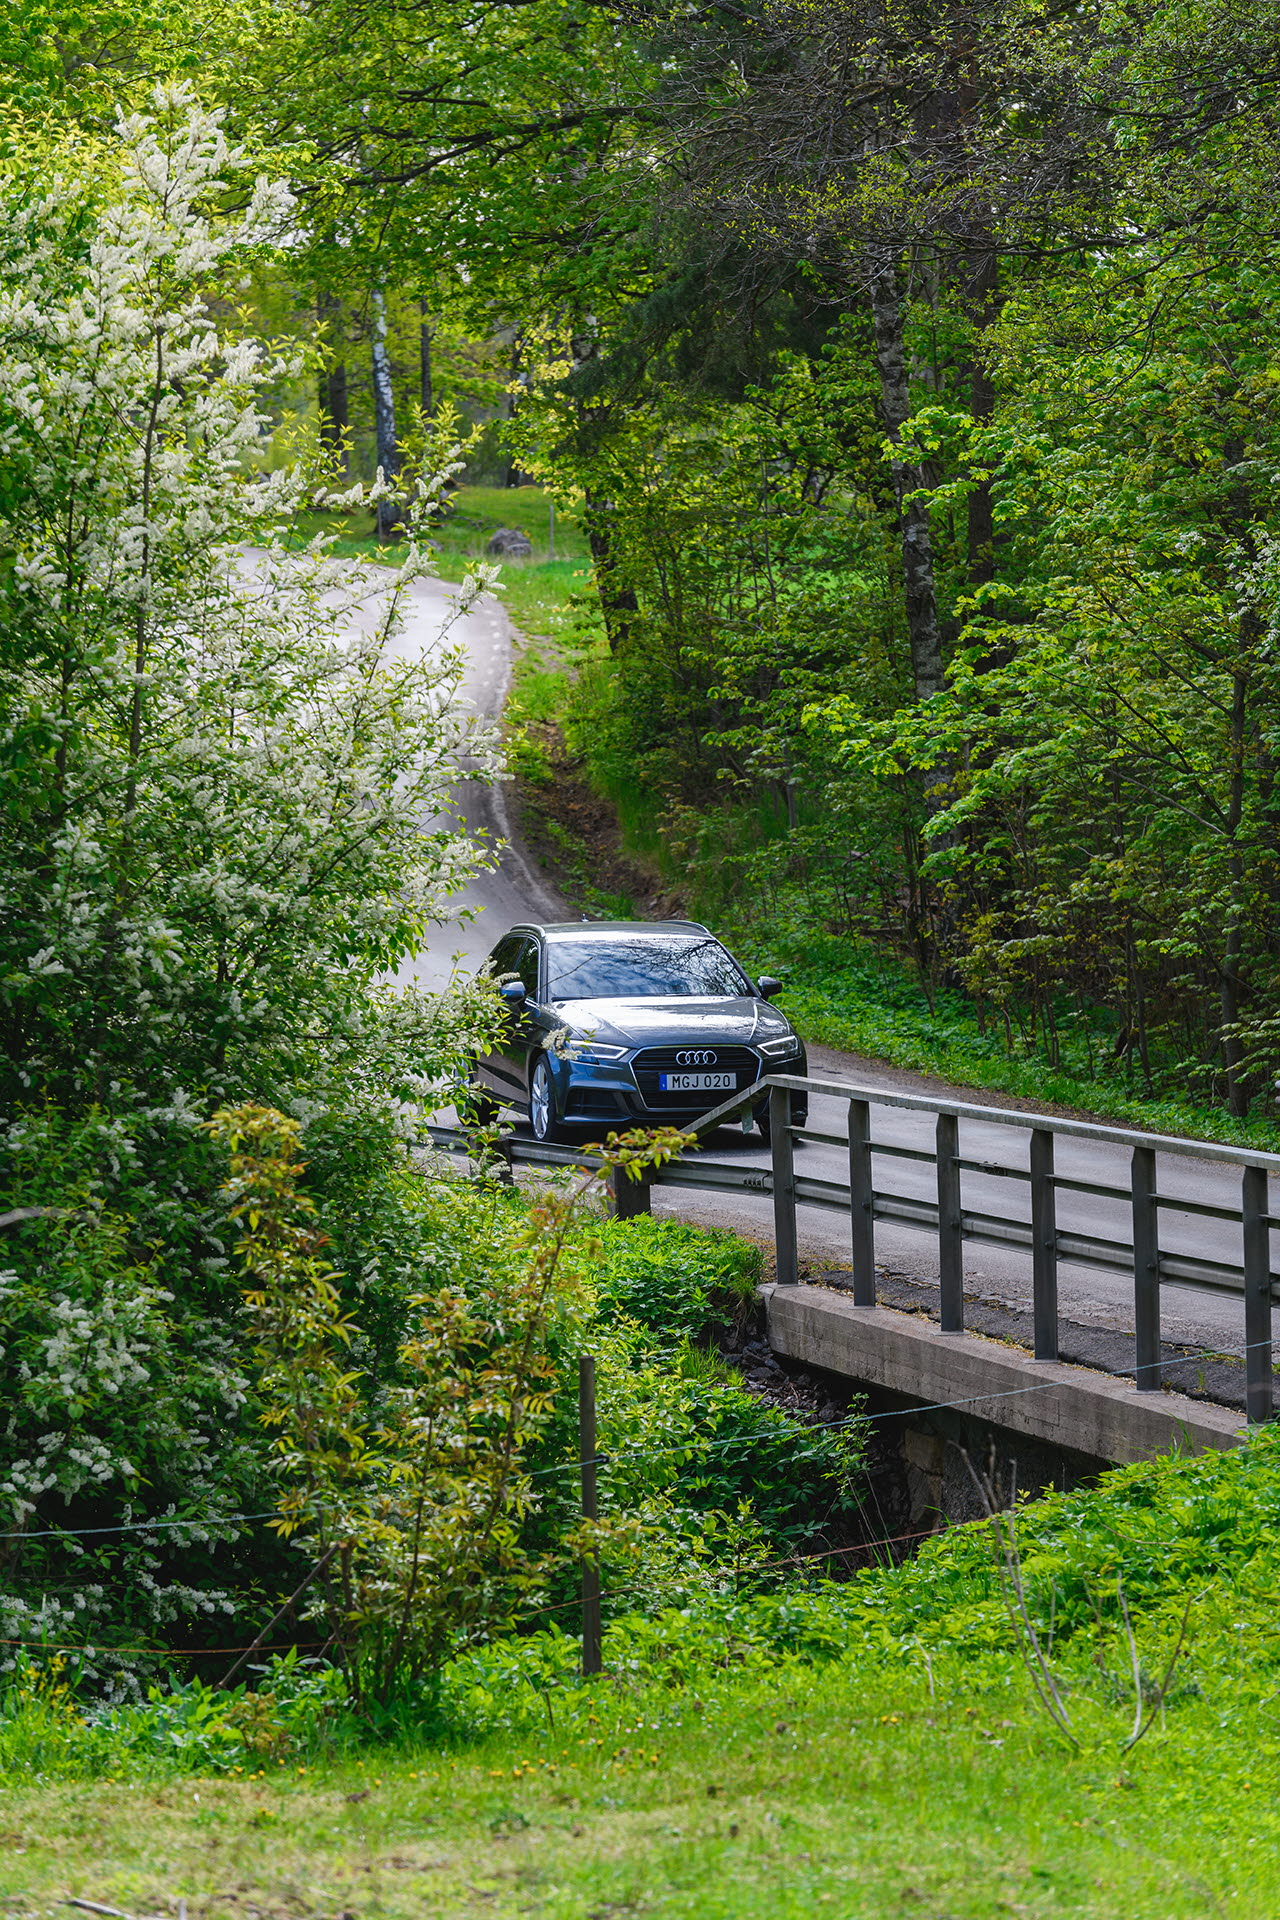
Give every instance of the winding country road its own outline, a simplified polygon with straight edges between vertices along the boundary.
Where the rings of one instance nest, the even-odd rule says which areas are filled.
[[[575,917],[511,840],[502,788],[464,782],[458,788],[456,811],[469,830],[503,845],[497,864],[458,899],[459,917],[443,926],[397,977],[439,987],[456,964],[477,967],[507,928],[518,920]],[[469,664],[463,692],[481,714],[496,716],[503,709],[512,658],[511,628],[501,604],[487,596],[449,627],[449,642],[466,646]],[[1162,1291],[1164,1338],[1225,1353],[1240,1353],[1243,1343],[1241,1301],[1167,1283]],[[1060,1312],[1075,1323],[1132,1332],[1131,1279],[1062,1261],[1059,1282]],[[654,1208],[771,1240],[771,1204],[765,1197],[666,1190],[655,1194]],[[974,1298],[1024,1308],[1031,1300],[1030,1258],[1019,1251],[968,1245],[965,1250],[966,1292]],[[810,1048],[811,1071],[871,1088],[939,1093],[990,1106],[1012,1104],[980,1091],[959,1089],[860,1061],[823,1047]],[[1165,1156],[1159,1170],[1161,1192],[1203,1205],[1239,1206],[1239,1174],[1207,1160]],[[1171,1209],[1163,1215],[1162,1245],[1231,1264],[1239,1259],[1239,1226]],[[888,1273],[925,1281],[937,1280],[936,1242],[927,1233],[878,1222],[877,1259]],[[1120,1146],[1059,1138],[1057,1173],[1128,1189],[1129,1153]],[[1058,1202],[1059,1227],[1128,1240],[1131,1226],[1127,1204],[1063,1191]],[[824,1209],[800,1208],[801,1254],[821,1265],[848,1267],[848,1221]],[[404,651],[436,648],[452,609],[451,589],[442,582],[419,584],[401,646]],[[1026,1135],[1002,1126],[962,1122],[960,1151],[968,1158],[1026,1166]],[[899,1109],[874,1108],[874,1137],[931,1151],[932,1119]],[[965,1206],[1007,1211],[1026,1202],[1026,1184],[980,1174],[965,1174]],[[876,1182],[907,1196],[934,1197],[934,1171],[922,1162],[880,1159]],[[758,1135],[725,1128],[710,1145],[715,1159],[749,1165],[769,1164]],[[821,1177],[847,1180],[847,1159],[838,1148],[805,1142],[798,1150],[798,1170]],[[844,1102],[820,1097],[813,1102],[810,1124],[817,1130],[844,1133]],[[1280,1212],[1274,1181],[1270,1212]]]

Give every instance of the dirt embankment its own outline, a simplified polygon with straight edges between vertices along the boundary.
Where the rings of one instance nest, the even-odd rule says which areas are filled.
[[[509,807],[513,825],[530,857],[555,888],[579,911],[590,917],[632,917],[655,919],[680,916],[684,908],[679,893],[664,883],[655,870],[623,848],[622,834],[615,808],[589,786],[580,764],[569,755],[558,727],[528,724],[525,735],[549,771],[545,779],[519,775],[511,783]]]

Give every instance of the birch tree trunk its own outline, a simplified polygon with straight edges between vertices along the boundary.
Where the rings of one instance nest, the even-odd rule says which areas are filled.
[[[940,691],[943,683],[942,641],[938,616],[929,509],[922,501],[909,497],[925,483],[920,464],[896,457],[892,460],[892,478],[899,510],[905,603],[915,695],[922,703]],[[910,416],[910,394],[904,342],[904,304],[895,262],[884,257],[873,258],[870,291],[883,415],[888,434],[895,448],[901,445],[903,429]]]
[[[394,480],[399,468],[399,458],[391,367],[387,346],[387,315],[384,289],[376,288],[371,294],[371,350],[377,464],[387,482]],[[399,516],[394,498],[383,498],[377,502],[376,513],[377,537],[381,542],[393,539]]]

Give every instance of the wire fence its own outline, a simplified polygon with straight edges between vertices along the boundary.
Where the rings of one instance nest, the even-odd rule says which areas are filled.
[[[108,1643],[52,1642],[38,1637],[0,1635],[0,1645],[32,1647],[49,1652],[69,1652],[93,1656],[126,1654],[168,1658],[218,1656],[255,1652],[264,1654],[321,1648],[333,1644],[333,1635],[307,1642],[293,1638],[272,1644],[249,1643],[233,1646],[121,1646]],[[739,1579],[753,1579],[765,1573],[791,1568],[797,1570],[834,1559],[861,1556],[935,1537],[943,1529],[933,1526],[804,1553],[793,1553],[764,1561],[751,1561],[736,1572]],[[601,1590],[601,1601],[613,1601],[642,1594],[648,1597],[675,1597],[697,1589],[699,1582],[689,1579],[655,1587],[651,1580]],[[580,1610],[579,1597],[521,1610],[510,1624],[518,1626],[549,1615]],[[735,1578],[734,1570],[725,1569],[724,1579]]]
[[[53,1642],[41,1636],[0,1636],[0,1645],[79,1655],[91,1658],[144,1657],[158,1660],[288,1652],[332,1645],[333,1637],[323,1641],[251,1642],[234,1646],[120,1646],[105,1642]],[[575,1457],[527,1473],[530,1482],[583,1473],[584,1468],[608,1474],[611,1467],[686,1456],[696,1447],[699,1458],[748,1444],[746,1436],[699,1442],[684,1441],[654,1448],[598,1449],[593,1438]],[[123,1522],[114,1526],[76,1529],[11,1530],[0,1535],[0,1541],[65,1540],[189,1529],[203,1531],[255,1524],[280,1518],[278,1509],[247,1514],[221,1514]],[[923,1414],[971,1408],[1054,1388],[1057,1381],[1042,1381],[998,1393],[985,1393],[867,1413],[851,1409],[827,1421],[796,1420],[803,1434],[845,1429],[855,1431],[900,1419],[914,1419]],[[766,1562],[753,1562],[741,1571],[751,1578],[785,1568],[800,1569],[821,1562],[863,1556],[935,1536],[940,1528],[933,1526],[800,1554],[794,1552]],[[582,1600],[575,1598],[523,1611],[507,1624],[514,1630],[549,1615],[581,1609]],[[655,1597],[651,1580],[638,1586],[599,1590],[600,1602],[616,1600],[638,1592]],[[690,1579],[656,1591],[674,1595],[694,1590],[699,1583]],[[1200,1357],[1215,1357],[1206,1347]]]
[[[194,1515],[189,1517],[131,1521],[105,1527],[28,1530],[16,1529],[0,1532],[0,1543],[11,1541],[23,1543],[39,1539],[73,1539],[187,1528],[220,1528],[281,1518],[278,1509],[250,1514]],[[1044,1380],[1018,1388],[922,1403],[875,1413],[846,1412],[829,1421],[803,1421],[805,1432],[818,1432],[836,1428],[872,1425],[890,1420],[915,1417],[932,1412],[965,1409],[1061,1388],[1058,1380]],[[689,1451],[691,1443],[686,1441],[655,1448],[627,1448],[598,1455],[599,1466],[656,1460]],[[579,1471],[580,1462],[576,1457],[548,1467],[534,1469],[526,1476],[533,1481]],[[703,1443],[698,1450],[703,1454],[744,1445],[742,1437]],[[1210,1360],[1220,1357],[1213,1348],[1190,1349],[1180,1355],[1181,1361]]]

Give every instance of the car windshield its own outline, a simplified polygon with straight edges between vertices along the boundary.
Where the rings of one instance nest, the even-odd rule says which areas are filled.
[[[751,994],[752,988],[724,948],[710,936],[652,935],[555,940],[548,943],[548,998],[553,1001],[689,996],[736,997]]]

